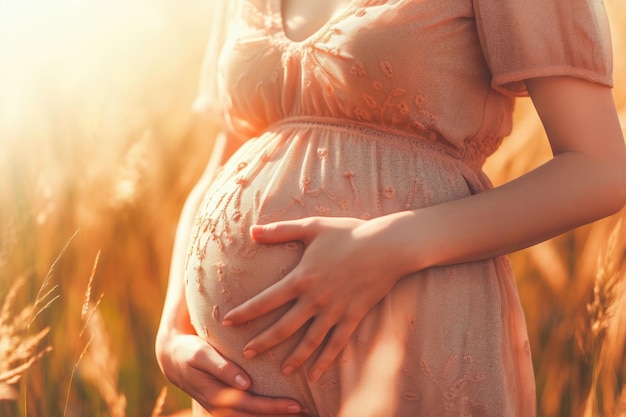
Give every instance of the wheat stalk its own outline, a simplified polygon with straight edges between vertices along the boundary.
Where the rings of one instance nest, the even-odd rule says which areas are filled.
[[[96,256],[85,294],[85,300],[83,303],[81,310],[81,320],[83,323],[83,330],[81,330],[80,337],[82,338],[87,327],[93,315],[94,308],[91,314],[89,314],[89,307],[91,299],[93,280],[99,259],[100,253],[99,251]],[[75,374],[81,361],[86,354],[93,341],[93,335],[88,339],[85,343],[81,352],[75,360],[70,374],[66,397],[64,408],[63,416],[67,416],[67,410],[69,403],[71,388]],[[102,300],[102,294],[99,299]]]
[[[51,350],[51,346],[39,347],[42,341],[50,331],[49,326],[33,335],[29,335],[30,318],[34,309],[33,305],[28,305],[18,312],[13,312],[15,302],[18,292],[25,286],[25,277],[19,277],[12,285],[4,299],[0,313],[0,385],[12,385],[17,383],[34,362],[40,359]],[[5,388],[3,392],[13,391]]]
[[[592,340],[590,356],[592,373],[591,387],[584,416],[603,415],[603,410],[601,394],[601,385],[599,381],[604,359],[603,351],[606,334],[612,318],[617,307],[616,300],[619,293],[623,271],[621,267],[622,259],[617,256],[617,243],[622,227],[621,218],[610,234],[605,252],[599,252],[598,259],[597,272],[594,280],[592,300],[586,306],[589,319]]]
[[[52,294],[58,289],[58,284],[52,285],[51,281],[57,264],[68,248],[70,244],[77,235],[79,230],[76,230],[72,236],[68,240],[65,245],[61,250],[52,264],[49,269],[37,294],[32,310],[28,325],[29,328],[37,317],[55,301],[61,296]]]
[[[162,416],[163,408],[167,395],[167,388],[165,385],[161,390],[159,395],[155,403],[155,405],[151,414],[151,417],[160,417]]]
[[[83,325],[79,337],[82,339],[87,337],[84,347],[74,363],[67,392],[64,411],[64,415],[66,415],[69,402],[70,390],[76,372],[80,364],[83,377],[94,384],[102,396],[112,417],[125,417],[126,397],[117,391],[116,385],[119,372],[118,366],[111,353],[109,340],[99,308],[104,294],[100,294],[96,302],[92,302],[93,285],[94,279],[101,254],[99,250],[96,255],[85,293],[80,316]]]

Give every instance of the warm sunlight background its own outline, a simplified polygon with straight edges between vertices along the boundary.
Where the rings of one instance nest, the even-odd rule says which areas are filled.
[[[169,256],[178,213],[186,195],[209,156],[208,128],[190,112],[206,36],[211,0],[0,0],[0,416],[147,416],[173,413],[189,406],[187,398],[171,386],[164,405],[154,410],[161,388],[167,385],[154,360],[153,342],[166,285]],[[626,354],[626,291],[623,287],[626,229],[616,230],[617,221],[624,213],[513,255],[522,300],[526,311],[536,368],[539,416],[591,416],[594,405],[598,415],[626,415]],[[545,160],[550,152],[528,100],[519,100],[515,133],[486,167],[496,184],[513,178]],[[615,55],[616,100],[626,128],[626,3],[622,0],[606,0],[612,24]],[[49,275],[51,266],[74,232],[78,231]],[[29,360],[48,346],[53,350],[30,364]],[[39,341],[36,336],[48,326],[50,332]],[[100,255],[93,279],[89,280],[99,250]],[[609,249],[609,237],[614,230],[615,242]]]

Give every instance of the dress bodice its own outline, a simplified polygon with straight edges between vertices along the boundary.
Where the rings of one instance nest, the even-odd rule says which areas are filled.
[[[510,131],[508,114],[511,109],[511,99],[490,88],[490,74],[478,41],[471,1],[417,1],[355,0],[339,15],[302,42],[291,41],[284,31],[279,0],[248,0],[244,4],[237,26],[225,49],[222,74],[228,100],[226,111],[232,128],[243,137],[255,136],[271,125],[285,118],[321,117],[360,122],[421,137],[454,148],[478,164],[496,148],[500,138]]]
[[[217,85],[220,97],[205,97],[205,101],[218,101],[228,129],[243,140],[259,135],[270,126],[286,118],[317,117],[359,122],[407,134],[412,134],[452,149],[470,166],[479,167],[511,130],[513,96],[526,94],[522,80],[531,76],[572,75],[611,85],[610,41],[602,3],[596,0],[573,0],[577,7],[521,2],[481,0],[352,0],[347,8],[302,42],[290,41],[284,30],[280,0],[240,0],[234,18],[227,24],[228,35],[220,57]]]

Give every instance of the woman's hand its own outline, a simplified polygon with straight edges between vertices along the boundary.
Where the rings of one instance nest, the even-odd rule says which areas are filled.
[[[261,293],[226,314],[223,322],[224,326],[239,325],[262,316],[280,307],[293,302],[288,311],[246,345],[243,353],[247,358],[251,358],[286,339],[308,323],[306,332],[302,340],[287,357],[282,366],[283,373],[289,374],[304,363],[319,347],[323,346],[310,372],[310,379],[317,380],[344,347],[363,318],[390,290],[397,280],[404,275],[385,241],[374,236],[367,222],[352,218],[334,218],[313,217],[299,220],[280,222],[251,228],[251,236],[256,242],[269,244],[300,240],[305,246],[305,251],[298,265],[281,280]]]
[[[297,402],[289,399],[280,399],[256,396],[246,391],[251,385],[250,379],[240,367],[224,358],[211,346],[199,337],[193,334],[185,334],[180,333],[160,338],[157,342],[157,359],[165,376],[173,383],[191,396],[214,417],[286,416],[300,416],[300,407]]]

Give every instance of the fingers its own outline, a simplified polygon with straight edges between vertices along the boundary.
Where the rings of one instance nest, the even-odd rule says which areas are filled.
[[[267,350],[285,340],[291,336],[308,322],[312,315],[304,311],[297,303],[283,315],[274,323],[250,341],[244,348],[243,354],[246,358],[250,359],[258,354]]]
[[[224,383],[239,390],[246,390],[251,384],[250,378],[239,366],[223,357],[222,355],[204,341],[198,338],[199,348],[197,353],[192,358],[189,365],[198,370],[212,375]]]
[[[308,358],[312,355],[317,348],[323,344],[328,334],[337,322],[337,316],[333,314],[324,314],[326,315],[316,317],[312,322],[303,338],[300,342],[284,362],[282,368],[282,372],[287,375],[291,374],[294,370],[304,364]]]
[[[200,404],[206,409],[215,414],[214,410],[228,410],[233,415],[237,415],[234,413],[248,413],[252,415],[290,415],[300,413],[301,407],[293,400],[282,398],[273,398],[257,396],[248,392],[217,385],[212,386],[205,384],[204,387],[205,395],[200,394],[197,398]],[[208,396],[206,392],[212,393]]]
[[[255,225],[250,228],[250,235],[253,240],[259,243],[282,243],[292,241],[301,241],[306,242],[310,239],[311,235],[315,230],[319,219],[313,218],[304,218],[295,220],[277,222],[264,225]]]
[[[354,321],[345,321],[334,329],[319,355],[310,371],[310,375],[309,376],[312,381],[316,382],[327,369],[347,344],[349,340],[359,324],[360,320],[356,320]]]
[[[283,398],[272,398],[257,396],[245,391],[251,384],[250,378],[239,366],[223,357],[213,347],[196,336],[179,336],[179,348],[171,352],[170,356],[177,356],[175,370],[179,373],[183,373],[175,379],[182,382],[179,386],[215,416],[280,415],[297,415],[301,410],[300,405],[294,400]]]
[[[227,326],[239,325],[264,315],[288,303],[298,296],[297,288],[291,284],[291,280],[286,277],[284,279],[269,287],[263,291],[227,313],[223,318],[222,325]]]

